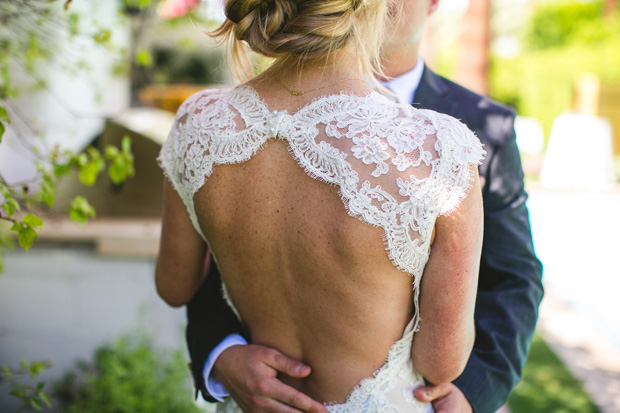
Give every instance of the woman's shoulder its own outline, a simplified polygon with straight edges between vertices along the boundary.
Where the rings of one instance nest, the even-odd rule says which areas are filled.
[[[203,107],[214,101],[218,100],[231,92],[231,88],[221,87],[214,87],[201,90],[191,95],[183,101],[183,102],[179,107],[177,113],[177,117],[181,117],[190,113],[191,113],[199,107]]]

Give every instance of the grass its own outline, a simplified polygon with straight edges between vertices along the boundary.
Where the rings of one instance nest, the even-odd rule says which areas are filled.
[[[581,383],[569,372],[561,361],[542,339],[539,335],[535,335],[531,347],[529,356],[523,371],[522,379],[511,395],[508,401],[508,407],[512,413],[600,413],[599,409],[595,406],[583,389]]]

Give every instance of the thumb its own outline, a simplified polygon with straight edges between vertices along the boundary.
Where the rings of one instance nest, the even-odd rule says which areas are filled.
[[[414,395],[417,400],[423,402],[431,402],[448,394],[451,388],[450,383],[445,383],[435,386],[423,386],[419,387],[414,390]]]
[[[307,376],[311,373],[311,368],[308,366],[298,361],[288,357],[283,354],[278,352],[274,356],[270,364],[272,368],[291,377],[298,378],[303,378]]]

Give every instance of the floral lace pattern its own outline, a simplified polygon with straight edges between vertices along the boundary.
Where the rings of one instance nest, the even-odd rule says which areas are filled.
[[[408,105],[397,104],[374,92],[362,97],[343,94],[326,96],[316,99],[292,114],[285,111],[270,111],[254,89],[248,86],[241,86],[231,90],[215,89],[199,92],[185,101],[178,111],[175,123],[158,159],[162,168],[183,200],[196,230],[204,238],[193,205],[193,196],[205,183],[215,165],[240,163],[250,159],[270,139],[286,140],[293,156],[309,176],[339,187],[339,193],[350,215],[384,230],[387,254],[395,267],[413,276],[414,290],[418,288],[423,269],[429,257],[431,236],[435,220],[439,214],[449,214],[466,195],[471,179],[471,166],[480,162],[484,154],[481,143],[466,126],[451,117],[427,110],[417,110]]]
[[[182,199],[197,232],[205,239],[194,211],[193,196],[205,183],[216,165],[242,163],[252,158],[270,138],[285,141],[293,157],[309,176],[336,186],[348,213],[366,223],[383,228],[387,255],[395,267],[411,275],[413,280],[415,314],[407,340],[399,340],[392,349],[387,363],[371,378],[363,381],[350,396],[360,399],[350,400],[357,408],[330,406],[330,410],[336,412],[396,412],[400,410],[380,408],[382,397],[368,398],[364,396],[372,387],[372,394],[385,393],[394,377],[381,372],[386,366],[407,363],[413,332],[417,329],[419,284],[430,253],[430,241],[436,218],[454,211],[467,193],[472,179],[472,166],[480,163],[484,155],[481,143],[467,127],[455,119],[432,111],[415,109],[408,105],[397,104],[374,92],[364,96],[341,94],[319,97],[290,115],[287,111],[271,111],[251,86],[240,86],[233,89],[215,89],[202,91],[189,98],[179,109],[174,125],[158,159],[163,170]],[[375,391],[380,382],[384,388],[379,393]],[[404,372],[415,370],[410,366]]]

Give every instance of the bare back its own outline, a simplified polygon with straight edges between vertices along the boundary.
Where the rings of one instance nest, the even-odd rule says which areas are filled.
[[[411,318],[417,323],[416,310],[422,272],[429,256],[434,223],[438,215],[454,209],[468,188],[469,166],[481,157],[480,143],[453,119],[395,104],[373,92],[365,96],[331,95],[311,102],[298,111],[268,107],[253,88],[246,86],[230,90],[200,92],[183,105],[177,118],[177,136],[173,136],[161,159],[164,170],[181,196],[198,231],[209,242],[231,300],[248,329],[253,343],[271,346],[313,367],[312,375],[300,381],[281,378],[317,400],[343,402],[354,387],[384,364],[391,345],[399,339]]]

